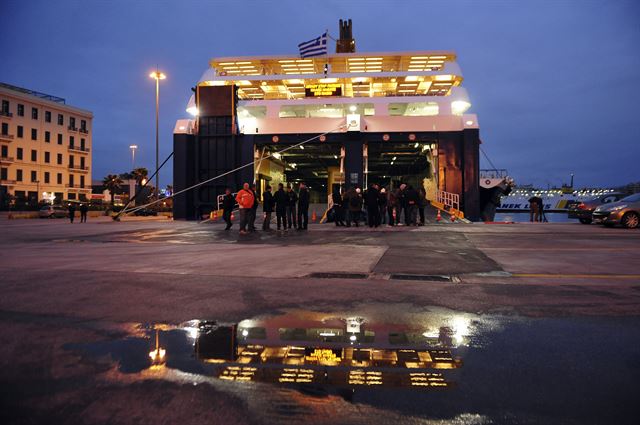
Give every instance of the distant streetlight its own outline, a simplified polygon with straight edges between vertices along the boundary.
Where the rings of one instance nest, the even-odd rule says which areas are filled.
[[[132,159],[132,170],[135,169],[135,153],[138,148],[138,146],[136,145],[130,145],[129,148],[131,149]]]
[[[159,193],[158,195],[159,185],[159,176],[160,174],[158,169],[159,161],[159,81],[166,79],[166,75],[158,70],[150,74],[150,78],[155,79],[156,83],[156,157],[155,166],[156,174],[154,196],[155,194],[155,199],[159,199]]]

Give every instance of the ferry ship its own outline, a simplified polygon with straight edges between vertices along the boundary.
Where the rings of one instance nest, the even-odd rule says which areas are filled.
[[[529,199],[535,196],[543,200],[544,210],[550,212],[566,212],[571,205],[599,196],[614,192],[614,189],[604,188],[586,188],[578,190],[573,189],[573,182],[569,185],[564,185],[560,188],[541,189],[528,185],[517,186],[509,176],[506,170],[481,170],[480,182],[481,193],[499,200],[495,203],[496,211],[503,212],[529,211]]]

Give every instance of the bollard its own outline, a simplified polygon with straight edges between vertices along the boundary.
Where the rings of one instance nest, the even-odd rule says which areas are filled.
[[[441,213],[441,212],[438,208],[436,219],[437,222],[439,222],[442,220]]]
[[[315,223],[317,219],[317,215],[315,211],[313,211],[312,216],[312,222],[314,222]]]

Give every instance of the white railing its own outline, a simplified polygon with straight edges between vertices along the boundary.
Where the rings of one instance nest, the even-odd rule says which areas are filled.
[[[449,209],[454,209],[459,212],[460,208],[459,194],[456,194],[444,191],[438,190],[436,193],[436,198],[437,202],[443,205]]]

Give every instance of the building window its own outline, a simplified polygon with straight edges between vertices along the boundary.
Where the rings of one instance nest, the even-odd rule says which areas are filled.
[[[74,186],[74,176],[75,175],[71,174],[69,176],[69,186],[72,187]]]
[[[2,100],[2,105],[1,110],[3,114],[8,114],[9,112],[9,107],[10,105],[8,100]]]
[[[49,172],[45,172],[44,175],[44,183],[50,183],[50,174]]]
[[[57,121],[58,125],[64,125],[64,118],[62,114],[58,114],[58,118]]]
[[[18,147],[16,153],[18,161],[23,159],[23,149],[19,147]]]
[[[8,178],[8,169],[3,167],[1,168],[0,169],[0,180],[7,180]]]
[[[44,155],[44,159],[45,163],[50,163],[50,152],[45,152]]]
[[[57,184],[61,185],[62,183],[62,173],[58,173],[57,176]]]
[[[38,117],[38,109],[34,107],[32,107],[32,119],[36,119],[37,121]]]
[[[69,127],[73,129],[75,129],[76,128],[75,123],[75,119],[74,117],[70,117],[69,120]]]
[[[74,156],[72,155],[70,155],[69,159],[69,163],[70,167],[74,167]]]
[[[17,107],[17,115],[20,116],[24,116],[24,105],[20,104],[18,104]]]
[[[69,146],[72,147],[74,146],[74,136],[69,136]]]
[[[58,153],[57,156],[57,163],[58,165],[62,165],[63,159],[63,158],[62,154]]]
[[[21,169],[17,169],[16,172],[16,179],[18,182],[22,182],[23,180],[23,171]]]
[[[80,127],[81,129],[86,131],[86,120],[81,120],[81,124]]]
[[[83,138],[81,138],[80,143],[80,147],[83,151],[85,148],[85,139]]]
[[[62,145],[63,141],[62,138],[62,134],[58,134],[57,137],[57,141],[58,145]]]
[[[51,112],[49,111],[45,111],[45,122],[50,123],[51,123]]]
[[[8,135],[8,123],[2,123],[2,135]]]
[[[75,200],[76,198],[76,194],[74,193],[68,193],[68,199],[71,200]]]
[[[17,137],[19,138],[23,138],[23,127],[21,126],[17,126]]]
[[[85,157],[80,157],[80,166],[83,170],[85,167]]]
[[[85,178],[84,176],[80,176],[80,187],[83,188],[85,187]]]
[[[37,171],[31,171],[31,182],[37,182]]]
[[[45,141],[46,143],[50,143],[50,135],[51,135],[49,131],[45,131]]]
[[[35,150],[31,150],[31,161],[36,162],[37,162],[37,151]]]
[[[1,148],[0,152],[0,156],[4,158],[8,157],[8,147],[6,145],[2,145]]]
[[[37,129],[31,129],[31,140],[37,140]]]

